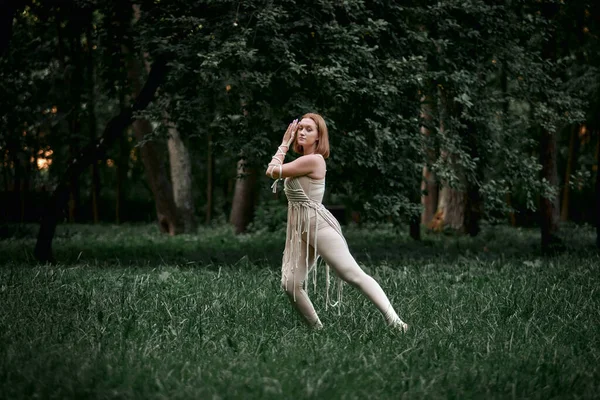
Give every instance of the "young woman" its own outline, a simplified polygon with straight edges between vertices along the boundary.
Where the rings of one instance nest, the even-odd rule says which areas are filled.
[[[266,175],[274,179],[273,189],[275,193],[278,180],[285,178],[284,183],[284,190],[288,200],[288,216],[286,242],[282,265],[282,286],[294,306],[302,315],[309,326],[318,329],[323,327],[308,296],[308,272],[313,269],[319,256],[327,262],[326,279],[326,308],[329,301],[329,267],[333,268],[338,277],[358,288],[371,300],[383,315],[388,325],[405,332],[408,327],[397,315],[380,285],[360,268],[350,253],[338,222],[321,203],[325,191],[326,159],[329,155],[328,131],[324,120],[320,115],[310,113],[304,115],[300,121],[295,120],[288,126],[282,142],[267,169]],[[285,156],[295,138],[294,151],[303,155],[291,162],[284,163]],[[341,284],[338,288],[338,302],[341,298]]]

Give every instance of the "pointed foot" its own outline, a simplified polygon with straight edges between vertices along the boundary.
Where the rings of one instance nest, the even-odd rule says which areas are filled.
[[[404,322],[400,319],[399,319],[390,324],[390,327],[395,330],[402,332],[400,333],[405,333],[408,331],[409,327],[409,325]]]

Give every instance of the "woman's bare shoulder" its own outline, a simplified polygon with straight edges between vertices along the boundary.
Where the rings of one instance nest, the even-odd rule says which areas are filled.
[[[300,156],[301,158],[304,157],[316,160],[323,160],[324,162],[324,158],[321,154],[317,153],[312,154],[304,155]]]
[[[304,155],[301,157],[310,157],[310,161],[314,166],[314,171],[308,175],[310,178],[320,180],[325,178],[326,170],[327,172],[326,165],[324,158],[321,154],[312,154],[308,155]]]

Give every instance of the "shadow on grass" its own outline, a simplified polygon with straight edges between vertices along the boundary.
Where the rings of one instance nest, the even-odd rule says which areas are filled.
[[[202,227],[194,234],[188,234],[171,237],[160,233],[155,225],[88,225],[64,224],[58,227],[53,245],[54,253],[58,263],[64,265],[86,264],[102,266],[114,266],[143,265],[154,266],[167,265],[217,267],[221,265],[244,266],[251,264],[279,269],[285,240],[285,232],[262,232],[236,236],[229,226]],[[344,230],[351,252],[360,264],[389,264],[395,267],[404,264],[452,263],[461,258],[476,258],[481,261],[508,260],[522,261],[541,257],[539,231],[531,229],[518,229],[502,226],[486,226],[478,237],[424,233],[421,241],[414,241],[405,233],[390,226],[364,227],[348,226]],[[23,264],[38,265],[33,255],[38,225],[1,225],[0,230],[0,265]],[[591,227],[566,225],[561,228],[567,254],[584,257],[597,256],[594,233]]]

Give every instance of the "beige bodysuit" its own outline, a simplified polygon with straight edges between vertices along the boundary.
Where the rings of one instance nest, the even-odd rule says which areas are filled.
[[[322,325],[308,296],[308,273],[313,269],[313,284],[316,290],[316,262],[319,256],[326,261],[326,308],[330,304],[329,295],[330,283],[329,270],[331,266],[339,278],[337,288],[337,303],[341,302],[342,294],[342,280],[360,289],[380,310],[389,325],[393,325],[401,322],[380,285],[360,268],[350,253],[338,221],[322,204],[325,187],[325,179],[316,180],[306,176],[285,178],[284,189],[288,202],[288,213],[286,241],[282,265],[282,285],[293,304],[303,316],[309,325],[320,329]]]

